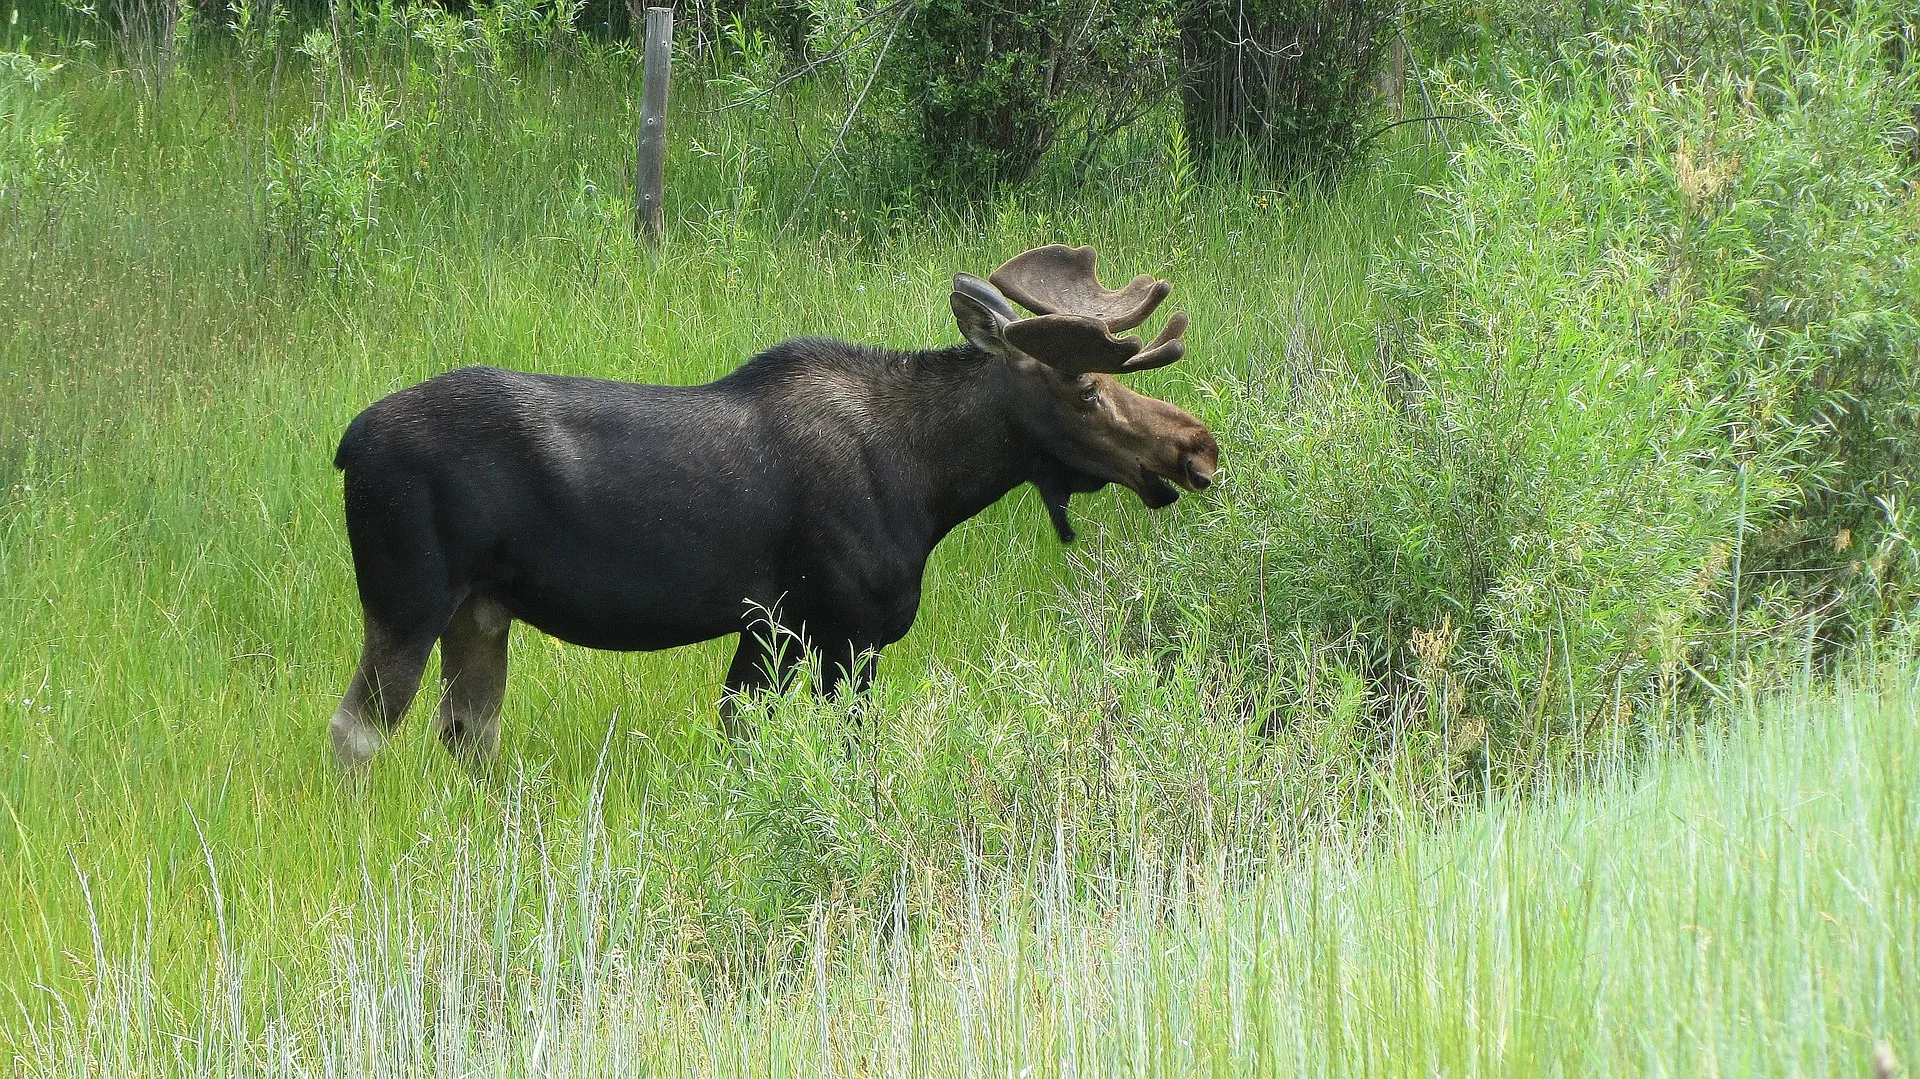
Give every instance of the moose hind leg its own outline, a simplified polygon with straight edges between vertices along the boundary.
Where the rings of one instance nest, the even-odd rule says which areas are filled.
[[[434,641],[431,633],[394,634],[370,620],[367,626],[363,654],[344,697],[330,724],[331,741],[338,762],[349,768],[361,765],[382,747],[393,727],[400,721],[416,692]]]
[[[331,725],[333,748],[342,765],[360,765],[378,750],[413,700],[434,643],[446,626],[458,599],[434,520],[430,486],[423,477],[396,471],[347,467],[343,482],[347,528],[365,623],[365,645],[361,662]]]
[[[508,645],[511,616],[496,600],[477,594],[469,597],[456,611],[440,639],[442,662],[442,698],[436,730],[443,744],[461,763],[476,767],[493,757],[500,739],[500,711],[506,683]]]

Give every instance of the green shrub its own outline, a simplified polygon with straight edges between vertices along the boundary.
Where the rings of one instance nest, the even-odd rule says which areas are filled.
[[[1880,63],[1887,14],[1869,5],[1841,19],[1815,20],[1803,31],[1778,33],[1762,47],[1766,54],[1797,58],[1746,82],[1725,75],[1693,81],[1683,115],[1694,128],[1675,147],[1672,165],[1683,206],[1700,224],[1683,230],[1681,257],[1694,264],[1739,267],[1729,293],[1772,368],[1790,381],[1781,421],[1802,439],[1799,498],[1791,513],[1755,539],[1754,564],[1769,585],[1759,597],[1786,610],[1834,608],[1819,630],[1830,639],[1845,639],[1905,610],[1913,595],[1911,528],[1902,523],[1920,458],[1920,163],[1911,156],[1914,102],[1920,99],[1920,67],[1911,56],[1890,69]]]
[[[730,107],[745,108],[756,114],[768,114],[776,102],[775,88],[786,60],[777,43],[762,30],[736,18],[720,28],[721,40],[715,48],[716,55],[711,64],[715,73],[706,81],[727,99]]]
[[[1326,176],[1352,163],[1362,147],[1373,111],[1375,78],[1404,5],[1397,0],[1185,0],[1179,15],[1183,120],[1191,143],[1203,159],[1247,152],[1285,177]]]
[[[1198,640],[1184,653],[1147,656],[1128,649],[1100,626],[1111,617],[1091,589],[1075,599],[1069,632],[966,672],[938,671],[917,684],[889,687],[865,707],[811,699],[803,690],[759,703],[746,718],[752,739],[730,750],[733,764],[683,769],[656,779],[646,792],[639,872],[649,884],[648,906],[673,912],[709,955],[752,955],[789,936],[823,899],[857,917],[886,907],[904,875],[925,881],[932,905],[951,910],[970,875],[1013,871],[1037,858],[1065,860],[1073,869],[1121,875],[1189,859],[1254,857],[1335,824],[1378,822],[1443,788],[1356,752],[1366,706],[1364,685],[1351,671],[1329,675],[1312,714],[1279,731],[1268,726],[1267,672],[1248,658],[1213,658]]]
[[[48,203],[82,184],[85,174],[67,153],[68,122],[59,100],[45,88],[62,65],[41,61],[25,53],[0,51],[0,217],[21,212],[31,198]]]
[[[535,52],[555,49],[570,41],[576,32],[583,0],[491,0],[491,2],[474,4],[471,25],[475,31],[488,66],[496,68],[513,59]]]
[[[1059,139],[1071,138],[1075,158],[1084,163],[1104,141],[1152,109],[1168,84],[1164,45],[1172,35],[1171,0],[1125,0],[1119,3],[1089,3],[1085,0],[1005,0],[988,6],[957,0],[925,0],[890,47],[911,161],[920,183],[936,192],[975,196],[1027,181]]]
[[[286,255],[334,280],[358,271],[373,252],[388,137],[399,124],[383,91],[364,85],[336,102],[328,85],[340,62],[325,32],[310,31],[300,48],[313,59],[321,91],[311,119],[287,140],[275,139],[266,182],[270,230]]]
[[[1144,649],[1163,648],[1203,627],[1219,654],[1265,656],[1298,706],[1283,711],[1280,726],[1309,713],[1330,656],[1353,657],[1368,682],[1376,744],[1416,742],[1455,753],[1432,769],[1471,770],[1483,737],[1491,759],[1522,777],[1561,753],[1668,709],[1676,698],[1721,692],[1775,641],[1833,637],[1837,597],[1868,588],[1878,597],[1911,560],[1908,525],[1891,526],[1914,462],[1920,224],[1897,138],[1915,80],[1876,63],[1886,16],[1864,8],[1848,19],[1820,18],[1806,35],[1760,35],[1740,66],[1680,80],[1661,73],[1636,40],[1598,42],[1499,97],[1453,83],[1442,108],[1474,111],[1482,126],[1429,197],[1430,227],[1380,272],[1386,320],[1376,363],[1348,370],[1278,354],[1256,356],[1222,435],[1232,472],[1210,528],[1185,530],[1147,547],[1160,615],[1135,602],[1129,631]],[[1137,566],[1141,551],[1127,546],[1106,569],[1116,577]],[[1893,553],[1850,563],[1834,551],[1849,544]]]
[[[678,43],[700,67],[724,71],[731,65],[733,44],[740,34],[759,37],[777,52],[799,52],[812,32],[814,15],[824,3],[833,7],[858,5],[861,0],[693,0],[675,5],[675,35]]]

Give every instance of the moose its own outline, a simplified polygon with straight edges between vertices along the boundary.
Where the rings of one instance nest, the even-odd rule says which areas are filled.
[[[377,400],[350,422],[337,449],[347,530],[364,617],[364,652],[329,728],[335,755],[350,768],[373,756],[410,706],[435,641],[441,646],[443,693],[436,733],[456,758],[478,765],[497,750],[511,620],[519,619],[560,640],[609,651],[660,650],[739,633],[720,705],[721,726],[735,739],[744,696],[781,684],[800,662],[819,662],[818,692],[867,688],[880,650],[905,636],[916,617],[927,558],[946,534],[1025,482],[1037,487],[1061,542],[1072,542],[1069,497],[1120,483],[1155,510],[1213,484],[1220,450],[1210,429],[1180,407],[1128,390],[1112,376],[1163,367],[1183,357],[1188,316],[1176,312],[1151,342],[1115,335],[1144,324],[1171,287],[1144,274],[1117,291],[1099,284],[1095,248],[1053,244],[1019,254],[984,279],[956,274],[949,302],[965,344],[922,351],[892,351],[821,339],[789,339],[708,385],[668,386],[463,367]]]

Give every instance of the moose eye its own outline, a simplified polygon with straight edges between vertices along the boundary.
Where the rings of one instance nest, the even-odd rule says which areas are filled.
[[[1079,392],[1078,401],[1081,406],[1087,408],[1092,408],[1098,405],[1100,398],[1098,389],[1094,387],[1089,387]]]

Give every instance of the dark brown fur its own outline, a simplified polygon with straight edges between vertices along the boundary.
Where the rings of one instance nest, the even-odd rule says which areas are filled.
[[[741,639],[726,678],[729,702],[788,674],[802,650],[769,648],[774,621],[820,658],[822,691],[869,682],[877,652],[906,634],[916,615],[927,556],[950,530],[1027,481],[1040,488],[1062,540],[1071,539],[1067,498],[1117,481],[1159,506],[1211,481],[1219,453],[1211,432],[1184,411],[1128,390],[1106,374],[1065,374],[963,324],[974,344],[904,353],[818,340],[787,341],[712,384],[679,388],[466,367],[378,400],[349,424],[334,461],[343,470],[347,524],[366,623],[366,650],[331,727],[336,751],[349,764],[368,758],[407,709],[435,641],[441,643],[445,688],[438,733],[459,756],[481,760],[496,747],[510,620],[518,618],[562,640],[609,650],[655,650],[738,633]]]

